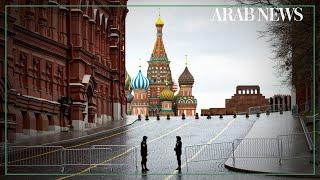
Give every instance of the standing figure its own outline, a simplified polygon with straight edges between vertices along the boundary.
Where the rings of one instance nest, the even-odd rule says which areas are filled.
[[[176,140],[176,144],[174,150],[176,153],[178,165],[178,168],[175,170],[178,170],[180,173],[181,169],[181,162],[182,146],[181,138],[180,136],[176,136],[177,142]]]
[[[146,139],[147,141],[147,136],[143,136],[143,139],[141,143],[141,162],[142,172],[149,171],[149,170],[146,165],[147,161],[148,150],[147,149],[147,144]]]

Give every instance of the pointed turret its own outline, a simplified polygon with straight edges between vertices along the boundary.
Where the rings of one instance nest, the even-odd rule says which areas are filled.
[[[187,54],[186,56],[186,61],[185,65],[186,64],[185,68],[183,72],[180,76],[178,80],[180,86],[181,85],[193,85],[194,83],[194,78],[190,72],[187,66]]]
[[[148,91],[148,96],[150,97],[149,102],[151,104],[150,109],[150,115],[155,115],[163,109],[162,105],[170,103],[165,100],[172,100],[172,75],[171,76],[170,62],[168,59],[164,46],[162,30],[164,25],[164,22],[159,13],[157,16],[155,23],[157,33],[156,34],[156,39],[152,53],[149,61],[148,62],[147,78],[150,80],[150,85]],[[169,112],[172,113],[172,110]]]
[[[197,101],[192,94],[192,89],[194,82],[194,78],[190,72],[187,65],[187,54],[186,56],[186,64],[185,68],[183,72],[180,76],[178,80],[180,88],[180,89],[175,101],[176,101],[176,105],[177,113],[179,116],[183,114],[184,114],[187,116],[193,116],[196,114],[195,110],[196,112]]]
[[[157,37],[152,54],[150,60],[151,61],[168,61],[167,54],[166,54],[163,42],[162,35],[162,29],[164,25],[164,23],[160,16],[160,12],[157,18],[155,23],[157,30]]]

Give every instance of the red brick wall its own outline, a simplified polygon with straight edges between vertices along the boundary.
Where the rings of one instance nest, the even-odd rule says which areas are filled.
[[[35,118],[27,119],[23,119],[21,115],[21,111],[27,111],[30,117],[34,117],[34,113],[40,113],[37,123],[37,130],[47,130],[48,122],[47,115],[52,115],[54,120],[54,124],[59,123],[60,126],[64,126],[63,121],[58,119],[60,111],[59,107],[56,102],[63,96],[69,96],[76,102],[80,102],[87,101],[86,96],[89,85],[84,84],[83,88],[71,88],[69,83],[82,83],[83,75],[87,74],[91,75],[90,86],[92,88],[93,104],[98,109],[94,112],[98,115],[105,114],[112,116],[112,103],[118,102],[126,106],[124,89],[125,75],[125,20],[127,12],[127,8],[113,8],[107,9],[102,7],[98,9],[99,14],[93,17],[93,9],[91,6],[87,8],[78,9],[48,8],[21,8],[9,9],[8,14],[8,40],[7,45],[8,59],[8,78],[10,98],[8,103],[14,104],[13,109],[14,114],[17,123],[16,132],[22,132],[23,122],[28,121],[24,128],[31,128],[36,129],[34,125],[36,122]],[[104,0],[104,3],[113,4],[126,4],[127,0],[115,1]],[[1,18],[4,19],[4,10],[2,7],[0,11]],[[68,117],[69,124],[73,118],[83,118],[71,116]],[[83,109],[76,107],[70,107],[75,110],[80,111]],[[3,48],[1,50],[1,59],[4,59]],[[4,41],[0,41],[1,47],[5,46]],[[93,0],[89,0],[91,5],[96,4]],[[1,33],[0,39],[4,39],[4,33]],[[101,13],[103,22],[99,23]],[[108,21],[105,24],[104,18],[108,17]],[[74,113],[82,116],[82,112],[78,112]],[[0,25],[4,29],[3,20]],[[5,75],[0,70],[2,77]],[[3,61],[1,61],[1,67],[3,67]]]

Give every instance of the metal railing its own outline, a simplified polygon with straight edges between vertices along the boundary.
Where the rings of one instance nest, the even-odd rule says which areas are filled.
[[[187,172],[188,170],[188,163],[195,162],[200,162],[214,160],[232,159],[233,167],[236,163],[236,160],[240,158],[263,159],[278,159],[279,165],[281,164],[283,160],[312,157],[312,154],[308,150],[306,144],[303,133],[298,134],[281,135],[276,138],[254,138],[236,139],[231,142],[218,143],[208,144],[204,144],[189,146],[185,146],[185,157]]]
[[[319,120],[319,114],[315,114],[314,116],[307,116],[303,117],[299,116],[299,105],[295,104],[297,105],[294,105],[294,109],[292,111],[293,116],[299,121],[302,128],[305,139],[308,145],[310,151],[312,151],[313,147],[313,143],[309,131],[307,127],[308,124],[313,124],[314,119],[316,124]],[[304,104],[300,104],[300,107],[306,104],[308,103],[302,103]]]
[[[309,149],[310,150],[312,150],[313,145],[312,144],[312,140],[309,133],[307,132],[309,132],[307,127],[305,123],[302,118],[298,116],[297,118],[299,119],[300,123],[304,133],[303,133],[305,137],[305,139],[307,142]]]
[[[221,142],[223,143],[204,144],[194,145],[185,147],[185,156],[186,166],[187,172],[189,169],[188,164],[194,162],[198,162],[216,160],[227,160],[230,156],[234,157],[234,151],[235,147],[233,142]]]
[[[73,149],[67,149],[60,146],[8,146],[8,167],[60,167],[63,173],[68,166],[78,166],[89,167],[89,173],[90,169],[101,166],[114,168],[117,167],[126,167],[133,168],[137,171],[137,146],[119,145],[94,145],[89,148]],[[298,133],[296,134],[281,135],[276,138],[254,138],[236,139],[231,142],[227,142],[208,144],[204,144],[189,146],[185,146],[185,157],[187,172],[188,170],[188,164],[206,161],[217,160],[221,160],[222,161],[231,158],[234,166],[238,158],[253,158],[265,159],[278,158],[280,165],[283,160],[311,157],[311,153],[308,150],[304,136],[304,133]],[[317,132],[317,136],[319,136],[319,132]]]
[[[129,166],[127,167],[134,166],[137,172],[138,170],[138,163],[137,165],[138,159],[138,151],[136,146],[130,145],[94,145],[90,148],[93,150],[106,149],[108,149],[107,154],[108,157],[111,157],[109,158],[103,158],[99,157],[93,158],[97,160],[91,163],[96,166],[123,166]]]
[[[310,154],[313,150],[313,146],[315,142],[312,140],[314,140],[313,136],[315,135],[316,136],[315,139],[317,141],[319,137],[320,132],[316,131],[317,132],[310,132],[296,133],[284,135],[279,135],[278,138],[280,142],[283,145],[280,147],[285,148],[283,151],[284,154],[281,155],[284,157],[290,157],[288,158],[295,156],[295,158],[298,154],[300,155],[305,152],[308,152],[307,155],[308,153],[307,157],[310,157]],[[305,138],[308,137],[307,139]]]
[[[319,116],[319,114],[316,114],[312,116],[306,116],[303,118],[306,125],[311,124],[315,121],[316,124],[320,119]]]
[[[248,138],[244,139],[236,139],[232,142],[235,144],[239,144],[236,149],[235,158],[278,158],[279,156],[279,148],[278,139],[276,138]]]
[[[63,152],[63,157],[62,168],[63,166],[62,172],[64,172],[65,168],[67,168],[69,166],[77,166],[90,167],[91,165],[91,148],[80,148],[78,149],[64,149]]]
[[[292,108],[291,107],[287,107],[287,109],[286,109],[284,104],[275,104],[273,105],[257,106],[250,107],[248,108],[248,112],[249,114],[253,114],[267,112],[267,111],[271,113],[272,112],[278,112],[282,110],[283,111],[288,111]]]
[[[233,150],[233,143],[231,142],[222,142],[224,143],[204,144],[200,145],[186,146],[185,149],[186,158],[186,162],[195,162],[204,161],[221,159],[228,158],[231,152],[232,154]]]
[[[8,162],[7,167],[59,167],[61,172],[63,173],[67,167],[72,166],[91,167],[87,170],[91,172],[90,170],[95,167],[102,166],[108,166],[112,167],[127,166],[134,166],[137,172],[137,149],[135,146],[119,145],[96,145],[89,148],[70,149],[59,146],[8,146],[8,154],[7,158]],[[0,166],[5,166],[4,162],[5,158],[3,153],[1,159]]]
[[[8,162],[7,166],[10,167],[38,167],[36,168],[43,167],[56,167],[61,169],[62,172],[63,168],[63,153],[64,148],[61,146],[8,146],[7,153],[7,162]],[[0,167],[5,165],[5,158],[6,158],[4,153],[2,153],[0,159]]]
[[[258,106],[250,107],[248,108],[248,112],[249,114],[253,114],[260,113],[268,111],[271,112],[271,105],[266,105],[268,106]]]
[[[31,166],[29,165],[38,166],[61,166],[63,159],[61,158],[63,154],[63,150],[64,150],[62,146],[34,146],[30,147],[22,146],[9,146],[8,149],[8,166]]]

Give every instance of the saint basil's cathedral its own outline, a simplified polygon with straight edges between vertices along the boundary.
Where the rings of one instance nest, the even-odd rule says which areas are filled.
[[[147,77],[142,74],[141,68],[135,77],[131,79],[130,75],[126,72],[125,88],[127,101],[127,115],[144,115],[154,116],[158,114],[161,115],[172,115],[181,116],[183,113],[187,116],[194,116],[196,112],[197,101],[192,94],[192,89],[194,82],[194,78],[188,69],[187,64],[184,70],[178,79],[179,87],[179,91],[177,92],[178,88],[176,83],[172,79],[170,64],[164,47],[162,30],[164,25],[163,21],[159,15],[156,20],[155,24],[157,32],[155,45],[148,64]]]

